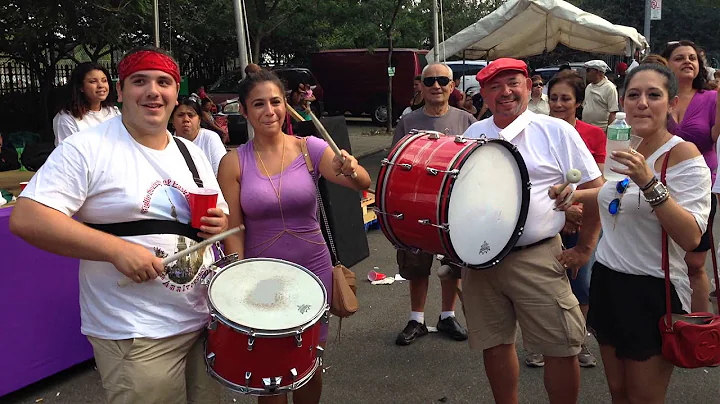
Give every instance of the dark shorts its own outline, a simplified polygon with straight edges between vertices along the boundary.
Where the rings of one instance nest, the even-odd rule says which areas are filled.
[[[716,212],[717,206],[717,199],[715,195],[711,193],[711,208],[710,215],[708,221],[708,226],[706,232],[702,235],[700,243],[698,247],[691,252],[705,252],[713,248],[710,241],[710,233],[712,230],[714,217]]]
[[[402,249],[397,249],[397,261],[399,268],[399,274],[407,280],[420,279],[429,277],[431,273],[431,269],[434,259],[434,255],[429,253],[422,252],[414,253],[410,251]],[[446,258],[440,261],[442,265],[449,265],[451,269],[452,277],[456,279],[461,279],[461,268],[451,263]]]
[[[662,341],[659,329],[659,321],[666,312],[665,279],[642,275],[630,275],[615,271],[598,262],[593,265],[590,292],[590,303],[587,324],[600,344],[615,347],[617,359],[627,359],[637,361],[645,361],[656,355],[662,354]],[[671,284],[671,308],[673,313],[685,313],[675,288]]]

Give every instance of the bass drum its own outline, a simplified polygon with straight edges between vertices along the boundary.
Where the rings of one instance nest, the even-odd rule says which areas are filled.
[[[436,132],[414,131],[400,140],[383,162],[376,188],[377,208],[379,224],[386,237],[398,248],[440,254],[461,265],[478,269],[489,268],[499,263],[512,249],[522,234],[528,212],[530,196],[530,180],[524,160],[515,146],[504,140],[484,138],[470,139],[459,136],[452,137]]]

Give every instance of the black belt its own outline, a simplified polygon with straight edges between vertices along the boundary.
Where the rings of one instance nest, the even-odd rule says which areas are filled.
[[[552,237],[546,238],[530,244],[523,246],[517,246],[512,248],[511,250],[512,252],[519,251],[531,248],[555,239],[558,236],[554,236]]]

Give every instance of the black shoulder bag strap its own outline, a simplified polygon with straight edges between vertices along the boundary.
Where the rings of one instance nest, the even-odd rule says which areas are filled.
[[[200,178],[197,168],[184,142],[175,136],[172,136],[186,163],[193,176],[193,180],[199,188],[204,188],[203,182]]]

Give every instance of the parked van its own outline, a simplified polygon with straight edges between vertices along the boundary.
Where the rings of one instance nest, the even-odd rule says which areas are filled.
[[[477,73],[488,65],[487,61],[483,60],[456,60],[454,61],[450,61],[444,62],[453,70],[454,78],[462,76],[462,80],[457,88],[465,93],[469,91],[474,92],[479,91],[480,86],[476,78]]]
[[[388,88],[388,49],[341,49],[324,51],[313,54],[311,58],[311,68],[324,92],[324,110],[331,114],[342,114],[349,113],[355,115],[369,114],[374,122],[379,125],[385,125],[388,118],[387,98]],[[397,119],[410,102],[413,95],[413,80],[427,64],[426,58],[427,50],[399,48],[393,49],[392,62],[395,72],[393,77],[392,100],[393,120]]]

